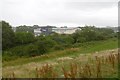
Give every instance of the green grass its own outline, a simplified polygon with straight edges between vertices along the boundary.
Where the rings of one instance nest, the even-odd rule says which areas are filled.
[[[51,61],[55,59],[55,58],[67,56],[73,56],[73,57],[78,55],[81,54],[89,53],[93,53],[97,51],[100,51],[105,50],[118,48],[118,40],[115,38],[111,39],[102,41],[95,41],[79,44],[78,45],[80,46],[76,47],[79,49],[75,50],[71,50],[69,49],[58,51],[53,52],[46,54],[50,57],[44,56],[40,57],[40,56],[33,58],[35,57],[31,58],[20,58],[16,60],[12,61],[9,61],[3,62],[2,66],[4,67],[7,66],[12,66],[21,65],[31,62],[40,62],[47,61],[51,60]]]
[[[45,54],[49,56],[39,56],[31,58],[20,58],[18,59],[13,61],[5,62],[2,64],[3,68],[3,77],[10,77],[8,76],[12,73],[10,72],[15,72],[15,77],[20,78],[18,77],[23,78],[29,78],[34,77],[35,79],[35,73],[36,75],[35,69],[36,67],[39,68],[44,64],[49,63],[49,64],[52,63],[56,63],[58,64],[53,66],[54,70],[59,76],[60,78],[62,74],[63,76],[63,72],[61,68],[63,65],[65,68],[65,69],[69,70],[71,62],[72,63],[77,63],[78,66],[83,66],[87,63],[91,64],[94,68],[95,63],[95,56],[94,58],[90,58],[90,56],[93,56],[94,53],[100,51],[108,50],[109,52],[109,50],[118,48],[118,43],[117,39],[113,38],[115,39],[111,39],[102,41],[95,41],[79,44],[78,43],[76,48],[61,50],[53,52],[52,52]],[[112,65],[104,64],[102,69],[103,69],[103,77],[109,77],[114,78],[112,77],[117,77],[117,74],[113,74],[111,66]],[[58,58],[62,58],[60,57],[70,57],[74,59],[70,60],[65,60],[62,62],[60,61],[59,63]],[[105,55],[102,52],[98,54],[103,55]],[[106,74],[106,70],[110,73],[110,74]],[[115,68],[115,72],[117,72],[117,68]],[[80,55],[80,54],[86,54],[81,56]],[[87,54],[87,53],[91,53],[92,54]],[[93,61],[90,60],[93,59]],[[93,74],[96,75],[96,74],[97,73]],[[87,61],[85,60],[88,59]],[[24,73],[25,75],[22,74]],[[109,53],[108,51],[107,53]],[[87,58],[88,56],[89,58]],[[94,65],[92,65],[93,63]],[[29,69],[28,67],[29,65]]]
[[[116,39],[108,39],[110,40],[98,41],[88,43],[88,46],[86,47],[84,52],[93,52],[105,50],[110,49],[118,48],[118,40]]]

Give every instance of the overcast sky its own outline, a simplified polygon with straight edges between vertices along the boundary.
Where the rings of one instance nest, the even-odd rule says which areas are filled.
[[[118,2],[119,0],[82,0],[0,0],[3,3],[1,4],[0,2],[0,8],[2,4],[2,9],[0,9],[0,15],[2,15],[2,18],[1,19],[6,21],[10,23],[11,25],[15,27],[15,26],[24,25],[41,25],[39,26],[47,25],[51,25],[60,27],[61,26],[75,27],[80,26],[88,25],[103,26],[117,26],[118,24]],[[2,11],[2,14],[1,13]]]

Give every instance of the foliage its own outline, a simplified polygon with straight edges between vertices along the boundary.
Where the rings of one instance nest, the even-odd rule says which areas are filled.
[[[50,51],[51,48],[55,46],[54,45],[57,43],[55,41],[48,38],[42,37],[40,37],[38,41],[35,43],[38,47],[39,52],[42,54],[46,53],[46,52]]]
[[[39,53],[38,46],[34,45],[35,44],[31,44],[27,46],[26,47],[25,49],[27,56],[33,57],[39,55]]]
[[[10,24],[4,21],[0,22],[2,23],[2,48],[3,50],[8,49],[14,46],[15,40],[15,36],[13,30],[10,28],[13,28],[9,25]]]
[[[33,34],[28,32],[29,33],[25,32],[16,32],[15,35],[16,40],[16,44],[20,44],[18,45],[23,44],[25,44],[33,42],[35,39],[34,35]]]
[[[29,26],[23,25],[24,26],[19,26],[16,28],[16,32],[27,32],[34,33],[34,28]]]
[[[49,60],[58,58],[59,57],[69,56],[69,57],[73,56],[72,57],[82,54],[93,53],[99,51],[114,49],[118,48],[118,41],[115,37],[114,39],[112,39],[101,41],[96,41],[84,43],[82,43],[78,45],[77,44],[77,48],[73,48],[73,49],[77,49],[75,53],[73,50],[70,49],[72,48],[68,49],[62,50],[51,52],[48,54],[46,54],[40,57],[30,58],[32,57],[27,58],[23,57],[23,58],[18,56],[17,58],[15,57],[11,57],[14,55],[10,56],[10,57],[8,61],[5,61],[4,54],[2,58],[3,60],[2,59],[3,63],[3,67],[6,66],[10,66],[21,65],[26,64],[30,62],[39,62],[47,60],[49,61]],[[49,59],[47,56],[45,55],[49,55]],[[12,60],[15,59],[14,61]],[[72,54],[69,54],[70,53]]]
[[[86,42],[99,40],[103,40],[111,38],[115,37],[114,36],[113,34],[114,34],[113,30],[105,28],[96,28],[93,26],[86,26],[84,27],[80,30],[76,31],[76,33],[72,34],[73,40],[74,38],[74,43],[81,43]]]
[[[52,36],[52,39],[58,43],[59,44],[72,44],[73,42],[73,37],[72,39],[71,35],[60,35],[56,36]]]

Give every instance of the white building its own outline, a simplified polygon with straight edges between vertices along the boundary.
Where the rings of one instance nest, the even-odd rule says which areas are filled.
[[[16,27],[12,27],[12,29],[15,33],[16,31]]]
[[[38,29],[34,29],[34,32],[35,36],[39,36],[41,33],[41,28],[36,28]]]
[[[72,27],[59,27],[51,28],[48,30],[47,28],[43,27],[43,29],[41,28],[34,29],[34,32],[35,36],[39,36],[41,34],[46,33],[51,34],[49,33],[54,32],[60,34],[71,34],[75,33],[76,30],[80,30],[80,28]]]
[[[80,30],[80,28],[68,27],[61,27],[59,28],[52,28],[52,32],[55,32],[59,34],[70,34],[75,33],[76,30]]]

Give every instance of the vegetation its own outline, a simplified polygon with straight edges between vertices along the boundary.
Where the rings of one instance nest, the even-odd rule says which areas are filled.
[[[114,31],[110,29],[104,28],[96,28],[93,26],[86,26],[82,28],[81,31],[75,31],[77,32],[73,34],[74,43],[81,43],[85,42],[94,41],[103,40],[111,38],[115,36],[114,33]]]
[[[73,48],[77,46],[77,45],[81,45],[81,43],[84,43],[94,41],[106,40],[108,39],[117,37],[117,33],[114,33],[114,31],[110,29],[106,28],[97,28],[94,26],[86,26],[77,31],[73,34],[69,35],[64,34],[60,35],[61,34],[54,33],[50,35],[44,36],[42,35],[35,37],[32,32],[30,32],[31,27],[25,26],[19,26],[16,32],[13,32],[10,25],[4,21],[2,21],[3,26],[2,24],[3,29],[2,33],[3,41],[3,61],[6,61],[13,60],[20,57],[32,57],[45,54],[46,53],[58,50],[63,50],[69,48]]]
[[[25,32],[17,32],[15,33],[16,45],[19,45],[17,46],[27,44],[34,42],[35,40],[35,38],[33,34],[28,32],[27,33]]]
[[[52,59],[48,60],[48,59],[41,62],[40,63],[40,59],[38,62],[35,62],[35,59],[37,58],[41,59],[42,57],[41,55],[41,57],[32,58],[28,60],[29,62],[28,64],[13,66],[8,66],[3,68],[3,77],[12,78],[45,78],[117,78],[118,68],[117,62],[118,58],[117,49],[115,50],[109,50],[96,53],[92,54],[80,54],[79,56],[73,57],[71,56],[55,58],[53,61]],[[51,55],[47,55],[43,58],[48,57],[46,58],[51,57]],[[34,62],[30,61],[33,59],[34,59]],[[25,73],[24,74],[24,75],[21,74]],[[29,69],[28,67],[29,65]]]
[[[34,33],[34,28],[30,26],[22,25],[24,26],[19,26],[16,28],[16,32],[25,32]]]
[[[6,59],[3,63],[3,67],[8,66],[13,66],[26,64],[32,62],[40,62],[48,60],[53,60],[57,58],[62,57],[68,56],[71,57],[75,57],[81,54],[94,53],[97,51],[107,50],[111,49],[115,49],[118,48],[118,40],[116,39],[108,39],[110,40],[99,41],[89,42],[78,44],[73,48],[63,49],[65,50],[61,50],[57,51],[59,50],[53,52],[49,52],[43,55],[34,57],[32,59],[31,57],[27,58],[23,57],[19,57],[18,59],[9,61],[7,60]],[[12,55],[11,58],[12,60]]]
[[[14,46],[15,40],[15,35],[12,29],[10,28],[13,28],[9,25],[10,24],[5,22],[5,21],[0,22],[2,23],[2,48],[3,50],[8,49]]]
[[[42,35],[35,37],[33,33],[33,28],[28,26],[19,26],[16,31],[17,32],[13,32],[12,28],[8,22],[2,21],[2,28],[3,28],[2,32],[2,36],[3,40],[2,39],[3,49],[3,58],[2,56],[3,65],[1,66],[5,67],[3,70],[3,76],[5,77],[9,77],[13,78],[18,77],[27,77],[48,78],[52,77],[56,78],[60,77],[61,78],[75,78],[79,77],[83,78],[87,78],[87,77],[91,78],[95,77],[99,78],[104,77],[108,77],[113,76],[111,77],[116,77],[117,73],[117,64],[118,56],[115,51],[107,52],[110,55],[102,54],[103,53],[97,54],[98,52],[96,51],[99,51],[111,49],[115,49],[119,46],[117,46],[118,42],[117,38],[119,33],[115,33],[113,30],[106,28],[98,28],[94,26],[86,26],[81,28],[81,30],[78,30],[74,33],[69,35],[67,34],[61,34],[53,33],[50,35]],[[18,70],[22,68],[24,68],[22,73],[22,72],[18,74],[19,73],[15,72],[16,68]],[[30,67],[30,64],[33,63],[30,69],[28,69],[28,63]],[[18,75],[25,72],[24,71],[27,71],[25,75]],[[10,71],[8,66],[12,66],[12,71],[11,69]],[[106,65],[110,67],[107,69]],[[25,66],[26,64],[27,68],[23,67]],[[41,65],[39,67],[38,63],[39,64]],[[111,71],[109,74],[107,73]],[[91,53],[89,54],[86,53]],[[97,56],[94,55],[99,55]]]

